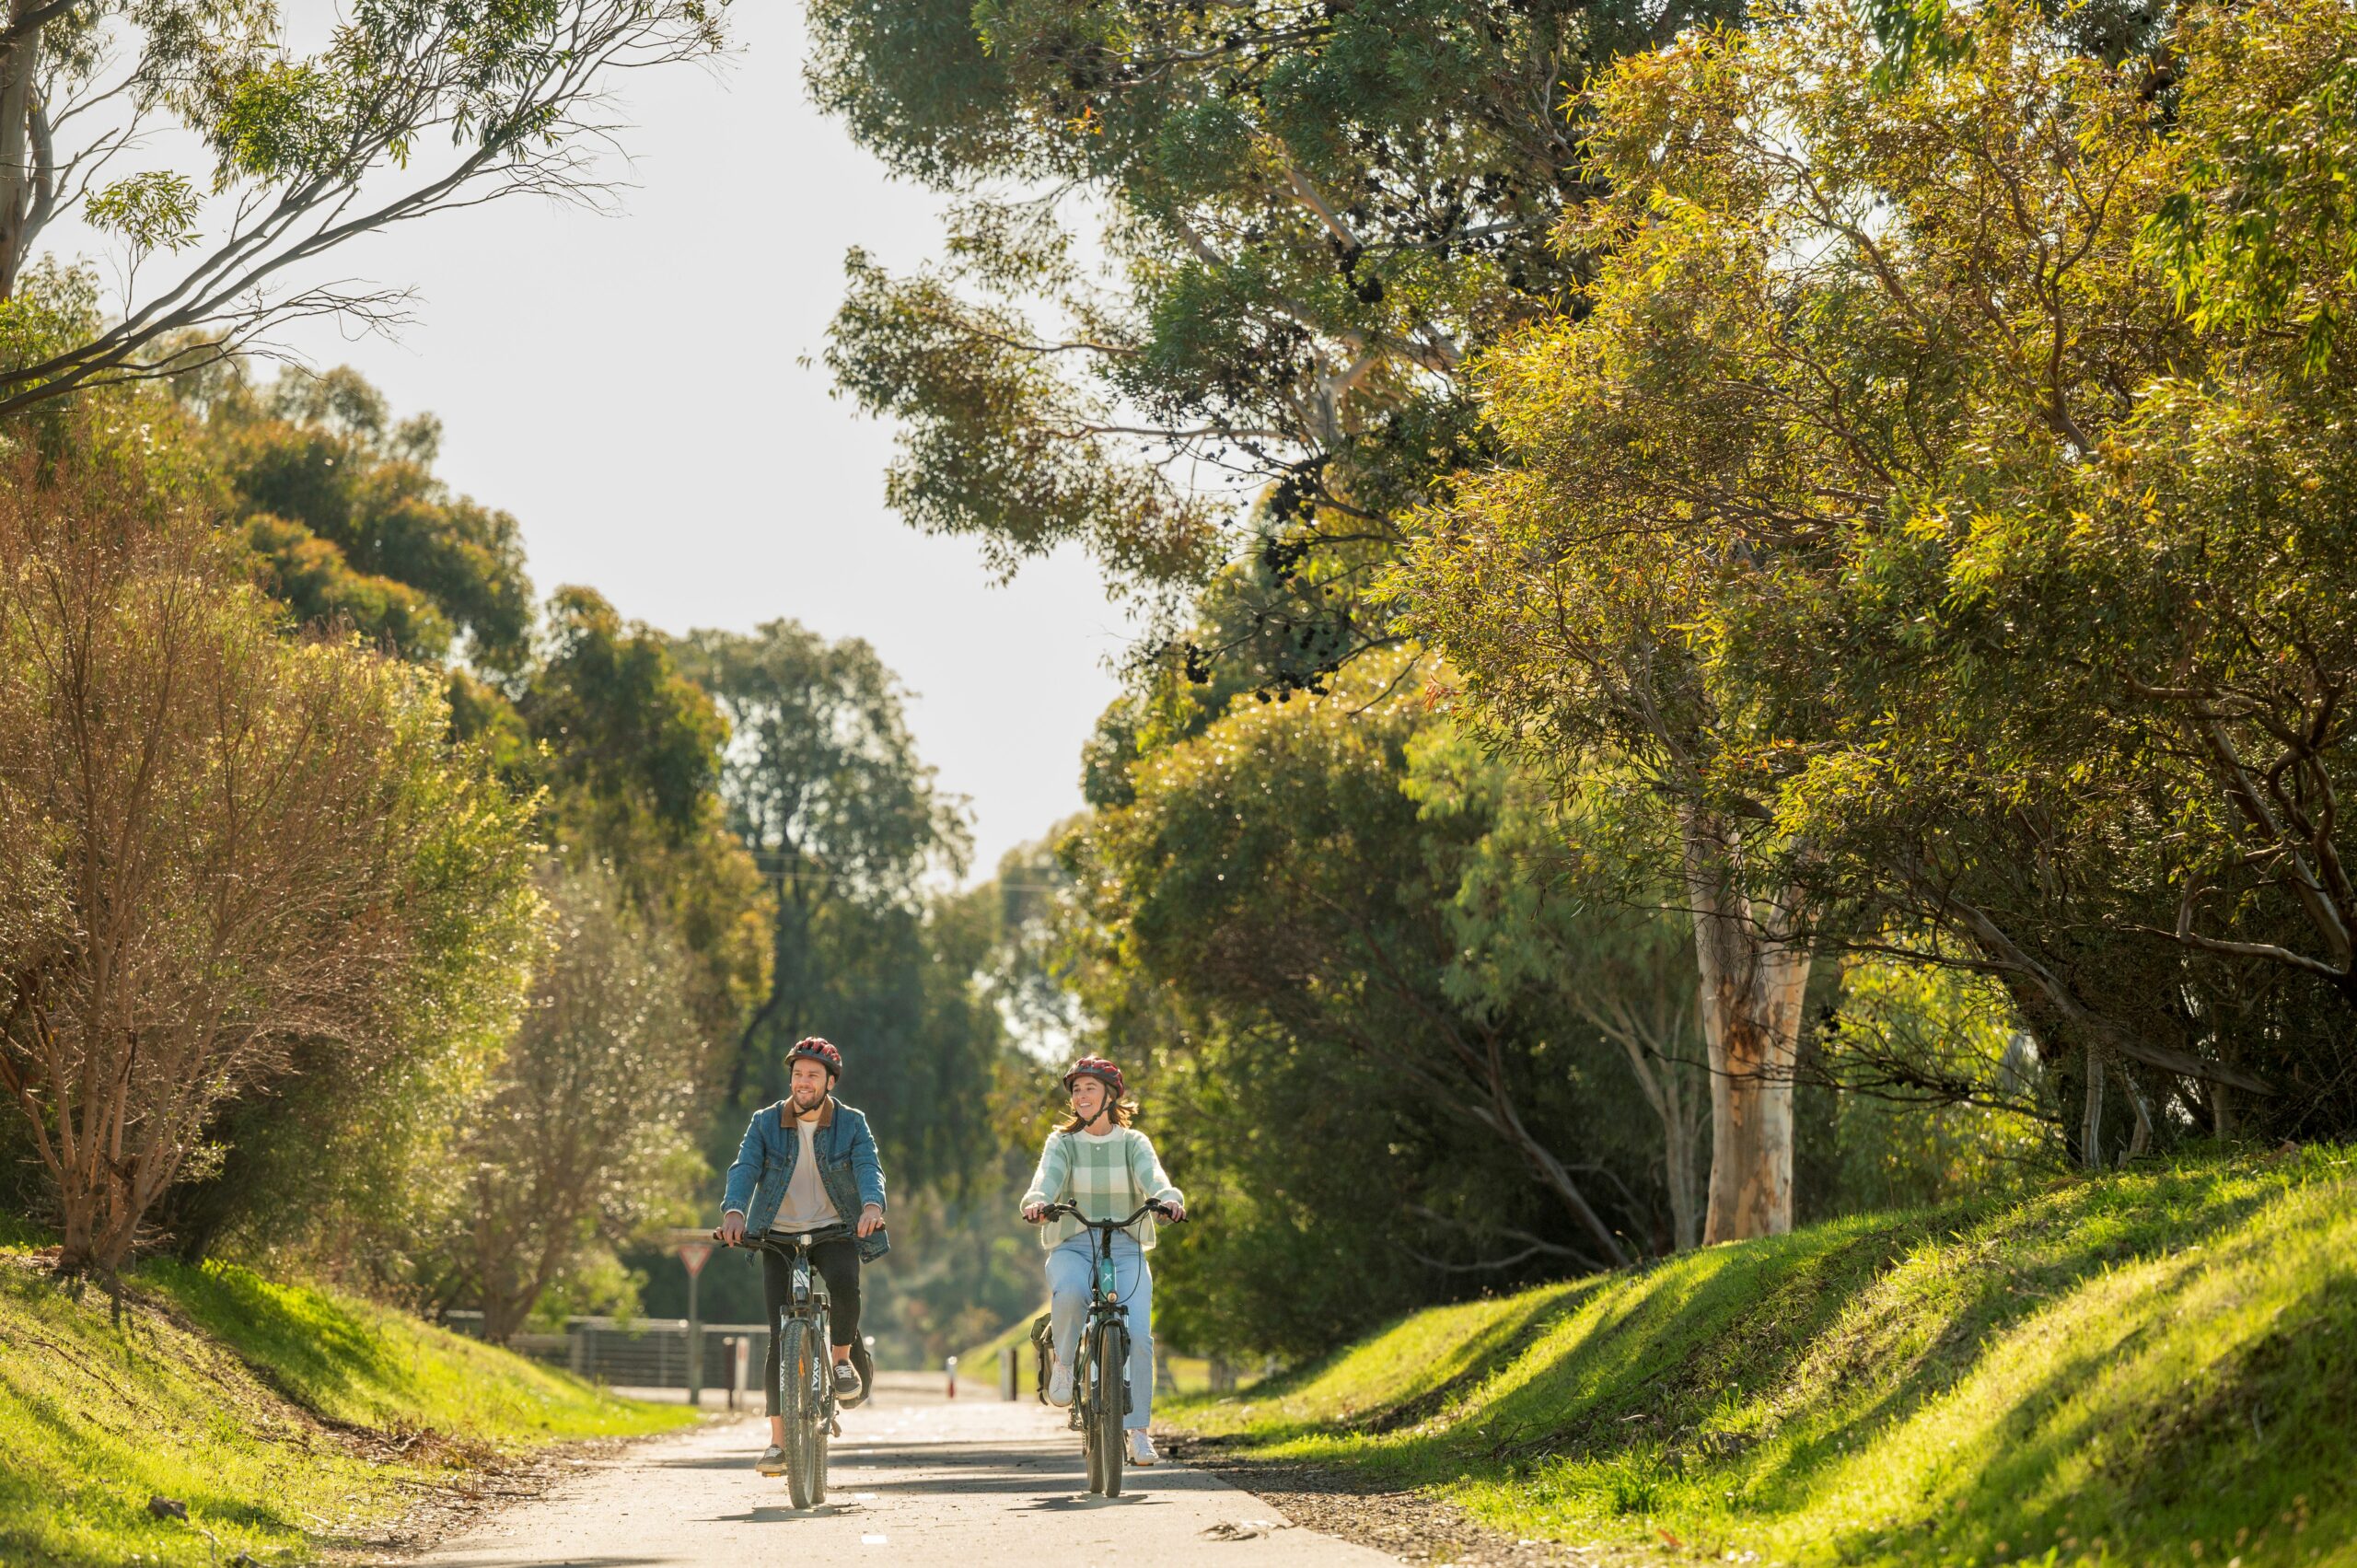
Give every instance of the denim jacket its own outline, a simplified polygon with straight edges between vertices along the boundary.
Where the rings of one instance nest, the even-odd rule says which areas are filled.
[[[748,1234],[766,1233],[783,1202],[799,1156],[800,1136],[786,1120],[786,1104],[783,1101],[758,1110],[750,1119],[737,1157],[726,1174],[723,1209],[745,1214]],[[813,1140],[822,1188],[845,1223],[854,1225],[864,1205],[885,1206],[886,1190],[875,1144],[865,1114],[829,1097],[822,1106]],[[888,1235],[881,1229],[856,1243],[861,1260],[871,1261],[888,1251]]]

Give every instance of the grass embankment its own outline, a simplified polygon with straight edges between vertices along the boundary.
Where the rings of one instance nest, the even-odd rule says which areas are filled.
[[[2317,1150],[2056,1185],[2024,1197],[1828,1224],[1783,1237],[1704,1250],[1648,1268],[1420,1314],[1321,1365],[1235,1399],[1182,1402],[1168,1412],[1178,1425],[1238,1438],[1246,1452],[1364,1468],[1390,1483],[1432,1488],[1484,1524],[1523,1537],[1622,1547],[1632,1555],[1810,1563],[2357,1564],[2357,1150]]]
[[[616,1400],[574,1378],[397,1313],[332,1293],[272,1283],[241,1268],[149,1263],[134,1273],[119,1327],[101,1290],[65,1294],[21,1253],[0,1251],[0,1562],[37,1564],[211,1563],[212,1549],[190,1525],[149,1515],[154,1495],[184,1502],[191,1520],[220,1539],[222,1562],[245,1551],[265,1564],[306,1561],[325,1545],[394,1515],[424,1488],[453,1481],[453,1474],[557,1439],[646,1433],[693,1419],[686,1409]]]
[[[996,1388],[1000,1377],[1002,1358],[1012,1348],[1019,1354],[1018,1369],[1025,1381],[1022,1392],[1028,1393],[1034,1368],[1028,1345],[1036,1312],[1019,1318],[989,1342],[958,1353],[960,1380],[979,1387]],[[1045,1304],[1038,1310],[1046,1311]]]

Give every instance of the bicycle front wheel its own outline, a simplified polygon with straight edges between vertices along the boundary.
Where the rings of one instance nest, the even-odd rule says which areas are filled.
[[[780,1406],[784,1426],[784,1449],[790,1501],[795,1509],[807,1509],[814,1504],[812,1480],[819,1420],[821,1414],[816,1377],[820,1366],[811,1323],[798,1318],[785,1322],[779,1357]]]
[[[1073,1414],[1081,1431],[1088,1492],[1098,1494],[1102,1490],[1102,1469],[1098,1423],[1094,1419],[1095,1401],[1094,1334],[1085,1330],[1076,1343],[1073,1387]]]
[[[811,1330],[811,1341],[818,1354],[817,1378],[814,1382],[813,1417],[809,1433],[809,1493],[812,1507],[825,1504],[827,1493],[830,1437],[837,1404],[833,1388],[830,1340],[827,1312],[822,1307]]]
[[[1099,1329],[1092,1357],[1097,1387],[1090,1418],[1098,1454],[1098,1490],[1109,1498],[1120,1496],[1126,1456],[1124,1418],[1127,1412],[1128,1336],[1124,1325],[1111,1320]]]

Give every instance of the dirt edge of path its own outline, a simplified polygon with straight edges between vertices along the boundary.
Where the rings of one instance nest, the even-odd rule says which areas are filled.
[[[1560,1542],[1521,1540],[1472,1520],[1457,1506],[1422,1493],[1393,1489],[1346,1468],[1244,1456],[1221,1439],[1174,1430],[1155,1434],[1168,1455],[1273,1504],[1296,1526],[1380,1551],[1412,1564],[1456,1564],[1469,1568],[1555,1568],[1564,1564],[1589,1564],[1600,1568],[1634,1568],[1665,1561],[1656,1553],[1608,1546],[1577,1547]]]
[[[675,1438],[698,1428],[692,1424],[668,1431],[630,1436],[562,1440],[520,1455],[477,1455],[466,1468],[452,1470],[447,1479],[423,1487],[408,1505],[392,1516],[319,1539],[319,1561],[328,1568],[366,1568],[410,1562],[460,1536],[505,1509],[539,1498],[587,1468],[620,1456],[631,1448]]]

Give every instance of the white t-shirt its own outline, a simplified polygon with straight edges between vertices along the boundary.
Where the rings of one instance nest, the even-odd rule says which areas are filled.
[[[797,1119],[799,1149],[784,1199],[772,1220],[771,1231],[793,1234],[807,1232],[840,1223],[840,1216],[820,1179],[814,1138],[820,1116],[816,1111]]]

